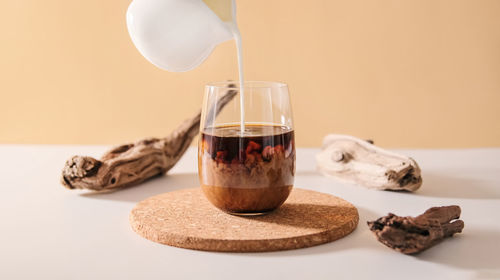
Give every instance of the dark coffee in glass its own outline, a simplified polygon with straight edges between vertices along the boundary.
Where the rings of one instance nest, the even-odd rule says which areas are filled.
[[[210,202],[220,209],[230,213],[251,215],[261,214],[274,210],[284,203],[293,187],[295,168],[295,158],[294,135],[293,130],[285,126],[263,125],[246,125],[245,134],[241,135],[240,126],[225,126],[206,129],[201,133],[198,158],[200,182],[204,193]]]

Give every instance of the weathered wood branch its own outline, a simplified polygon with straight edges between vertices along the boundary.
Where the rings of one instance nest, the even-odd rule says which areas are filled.
[[[164,174],[174,166],[186,151],[193,139],[199,131],[201,111],[193,117],[184,121],[179,127],[166,137],[161,139],[155,138],[150,138],[139,141],[135,143],[127,144],[116,147],[104,154],[100,160],[85,156],[73,156],[66,163],[62,172],[62,184],[69,189],[87,189],[96,191],[109,190],[113,190],[134,185],[154,176]],[[226,94],[221,97],[212,110],[216,110],[216,114],[220,112],[225,105],[237,94],[236,90],[229,90]],[[215,114],[208,113],[209,117]]]
[[[367,141],[352,136],[333,134],[325,136],[323,143],[322,151],[316,156],[317,164],[319,171],[325,175],[334,177],[348,182],[362,185],[366,187],[382,190],[397,190],[414,191],[418,189],[422,183],[421,172],[419,166],[412,158],[394,153],[380,148]]]
[[[445,238],[450,237],[456,233],[460,233],[464,227],[464,222],[461,220],[457,220],[460,216],[461,210],[459,206],[445,206],[443,207],[434,207],[429,209],[422,215],[415,217],[403,217],[397,216],[391,213],[374,221],[367,222],[370,229],[381,243],[395,250],[405,254],[413,254],[418,253],[431,247],[443,240]]]

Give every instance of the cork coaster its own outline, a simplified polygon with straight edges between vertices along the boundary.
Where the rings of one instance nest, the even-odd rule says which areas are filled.
[[[303,189],[294,188],[285,204],[272,213],[262,216],[244,217],[230,215],[212,206],[204,196],[200,188],[195,188],[170,192],[151,197],[137,204],[130,214],[130,222],[134,231],[145,238],[158,243],[184,248],[209,251],[238,252],[258,252],[284,250],[308,247],[333,241],[341,238],[352,232],[356,227],[359,219],[357,209],[350,203],[342,199],[331,195]]]

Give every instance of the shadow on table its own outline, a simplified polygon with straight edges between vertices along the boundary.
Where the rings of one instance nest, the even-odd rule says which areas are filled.
[[[467,224],[462,235],[458,234],[451,238],[445,240],[441,243],[415,256],[415,257],[421,261],[443,264],[463,269],[470,269],[474,270],[483,271],[483,277],[490,277],[487,275],[493,273],[496,279],[500,279],[500,262],[498,256],[500,249],[500,232],[496,231],[476,229],[467,230]]]
[[[459,172],[455,178],[449,175],[434,173],[423,173],[423,184],[421,188],[415,192],[415,195],[434,197],[457,198],[482,199],[500,199],[500,191],[493,181],[487,179],[460,177]]]
[[[176,190],[190,188],[199,187],[199,181],[197,173],[177,173],[169,175],[156,177],[148,180],[136,186],[123,189],[112,192],[94,193],[84,193],[79,195],[87,198],[98,199],[122,201],[138,202],[155,195]]]
[[[357,207],[360,219],[357,228],[352,233],[341,239],[328,243],[307,248],[291,250],[271,252],[245,254],[245,256],[253,256],[257,257],[264,256],[295,256],[308,255],[325,254],[340,251],[361,248],[365,249],[367,248],[375,250],[388,250],[382,244],[378,243],[375,237],[368,228],[366,221],[375,219],[379,216],[364,208]],[[226,254],[232,254],[231,252]]]
[[[266,215],[258,216],[238,217],[241,219],[247,219],[267,223],[289,226],[296,228],[309,229],[323,229],[333,225],[339,225],[338,221],[344,217],[340,215],[348,215],[352,216],[354,213],[353,209],[348,207],[305,203],[296,203],[292,202],[290,203],[286,203],[276,210]]]
[[[476,229],[467,230],[467,224],[463,234],[455,234],[453,238],[449,238],[429,249],[419,254],[411,256],[406,256],[395,251],[391,251],[395,254],[410,258],[415,258],[416,261],[428,262],[440,264],[461,269],[475,270],[479,273],[476,276],[483,279],[500,279],[500,263],[498,257],[498,252],[500,252],[500,232],[496,231]],[[330,243],[302,249],[274,252],[245,254],[245,256],[279,256],[281,257],[335,253],[340,251],[356,249],[368,249],[383,252],[390,252],[391,250],[377,241],[375,237],[369,230],[365,221],[377,219],[378,215],[366,209],[357,207],[361,218],[357,228],[354,232],[342,239]]]

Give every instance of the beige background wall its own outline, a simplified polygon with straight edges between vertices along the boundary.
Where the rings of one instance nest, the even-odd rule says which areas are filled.
[[[293,100],[298,144],[303,147],[319,145],[323,136],[329,132],[346,133],[370,139],[385,147],[461,147],[500,146],[500,1],[412,0],[377,1],[287,0],[237,0],[239,23],[243,38],[246,79],[285,81],[289,84]],[[0,14],[0,143],[40,143],[109,144],[138,139],[145,136],[163,136],[200,107],[204,83],[212,81],[237,78],[235,48],[232,42],[222,44],[201,67],[186,73],[172,73],[159,70],[142,58],[130,41],[126,30],[125,15],[129,0],[94,0],[78,1],[56,0],[3,1]]]

